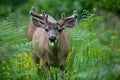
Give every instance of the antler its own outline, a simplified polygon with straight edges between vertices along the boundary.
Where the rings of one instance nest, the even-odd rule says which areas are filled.
[[[67,21],[72,20],[76,20],[78,16],[78,14],[76,10],[74,10],[73,13],[73,15],[65,18],[65,14],[63,13],[61,17],[63,17],[57,22],[61,25],[59,26],[63,26]]]
[[[45,25],[45,23],[48,23],[48,15],[44,13],[46,12],[43,10],[42,11],[42,16],[36,13],[35,12],[35,8],[33,6],[30,11],[30,15],[31,15],[36,18],[39,18],[41,22],[42,21]]]
[[[30,11],[30,14],[34,17],[41,19],[43,19],[43,16],[38,15],[40,14],[35,13],[35,8],[33,6]]]
[[[48,23],[48,15],[47,13],[46,15],[44,10],[42,10],[42,16],[45,23]]]
[[[73,13],[73,15],[69,17],[65,18],[65,21],[67,21],[71,19],[77,19],[78,15],[76,10],[74,10]]]

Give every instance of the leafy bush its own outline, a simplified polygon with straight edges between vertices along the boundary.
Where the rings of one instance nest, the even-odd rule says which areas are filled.
[[[1,67],[0,74],[0,79],[4,79],[9,78],[10,74],[14,73],[14,69],[12,63],[11,65],[11,60],[15,54],[19,53],[20,52],[27,51],[28,48],[26,47],[30,45],[29,44],[25,44],[27,40],[25,37],[26,36],[25,34],[25,30],[24,32],[25,27],[16,27],[16,22],[14,22],[15,20],[14,14],[10,16],[5,20],[0,23],[0,69]],[[24,44],[22,47],[19,45]],[[13,62],[15,61],[14,59]]]
[[[64,12],[68,15],[70,15],[73,10],[75,9],[79,11],[79,13],[83,12],[81,11],[83,10],[87,10],[92,11],[92,9],[97,8],[101,8],[111,11],[118,12],[119,14],[120,10],[120,1],[118,0],[98,0],[100,1],[92,0],[88,0],[90,1],[84,0],[74,0],[76,1],[71,0],[67,1],[63,0],[57,1],[59,0],[55,1],[57,0],[34,0],[36,1],[30,0],[19,0],[21,1],[15,0],[10,1],[8,0],[1,0],[0,3],[0,15],[5,16],[9,15],[9,14],[14,12],[15,13],[19,16],[21,14],[25,15],[25,16],[29,14],[29,11],[32,6],[35,6],[33,7],[37,8],[37,12],[39,12],[40,14],[41,10],[45,10],[45,11],[53,16],[53,15],[57,18],[55,19],[59,19],[61,15],[62,12]],[[80,15],[79,18],[81,15],[81,14],[78,15]]]
[[[28,0],[19,0],[21,1],[17,0],[11,0],[13,1],[7,0],[0,0],[0,15],[3,16],[7,16],[12,13],[17,11],[18,9],[19,11],[19,7],[26,3]]]
[[[119,64],[120,66],[120,48],[119,38],[120,40],[119,33],[119,19],[116,21],[117,23],[112,22],[108,24],[112,26],[108,26],[104,20],[104,18],[100,16],[95,16],[97,15],[88,11],[84,10],[82,14],[82,18],[73,29],[66,29],[68,33],[69,40],[70,46],[70,50],[69,54],[67,58],[65,74],[65,79],[68,80],[95,80],[105,80],[103,79],[115,80],[119,79],[120,75],[119,71],[120,69]],[[31,43],[27,42],[26,31],[27,27],[18,27],[18,24],[20,24],[20,23],[16,23],[16,19],[17,19],[16,15],[12,15],[0,23],[0,79],[3,80],[9,79],[18,80],[44,80],[44,76],[41,74],[44,72],[40,71],[39,74],[36,74],[36,68],[33,63],[31,56],[30,47],[31,49]],[[53,80],[57,79],[56,78],[56,69],[51,67],[52,71],[52,76]],[[116,24],[115,27],[117,28],[111,28],[115,26],[113,25]],[[41,63],[36,65],[41,65]]]

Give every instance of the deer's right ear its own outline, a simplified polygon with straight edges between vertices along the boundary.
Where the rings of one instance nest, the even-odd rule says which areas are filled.
[[[32,18],[32,22],[35,26],[40,27],[44,27],[44,22],[41,20],[37,18],[33,17]]]

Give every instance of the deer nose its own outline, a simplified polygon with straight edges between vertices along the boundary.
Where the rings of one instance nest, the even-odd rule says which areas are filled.
[[[54,42],[56,39],[56,37],[54,36],[52,36],[48,39],[52,42]]]

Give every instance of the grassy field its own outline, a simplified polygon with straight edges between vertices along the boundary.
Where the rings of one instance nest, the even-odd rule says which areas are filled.
[[[70,29],[66,29],[68,33],[70,47],[70,51],[68,56],[67,58],[65,74],[65,79],[68,80],[119,80],[120,78],[120,32],[119,34],[120,28],[119,29],[120,22],[119,24],[120,20],[118,17],[116,21],[116,19],[109,15],[107,15],[114,19],[110,20],[109,18],[105,22],[104,17],[95,15],[94,13],[87,13],[87,15],[83,15],[82,19],[77,21],[78,22],[74,28]],[[18,26],[16,19],[14,15],[11,15],[0,23],[0,80],[44,80],[44,77],[41,70],[39,73],[39,75],[36,73],[36,69],[33,63],[31,56],[30,47],[31,49],[31,45],[32,44],[27,41],[27,32],[26,34],[27,28],[27,22],[29,21],[22,21],[23,24],[20,24],[23,26]],[[51,67],[52,71],[52,80],[56,80],[56,68]],[[41,63],[36,65],[41,65]]]

